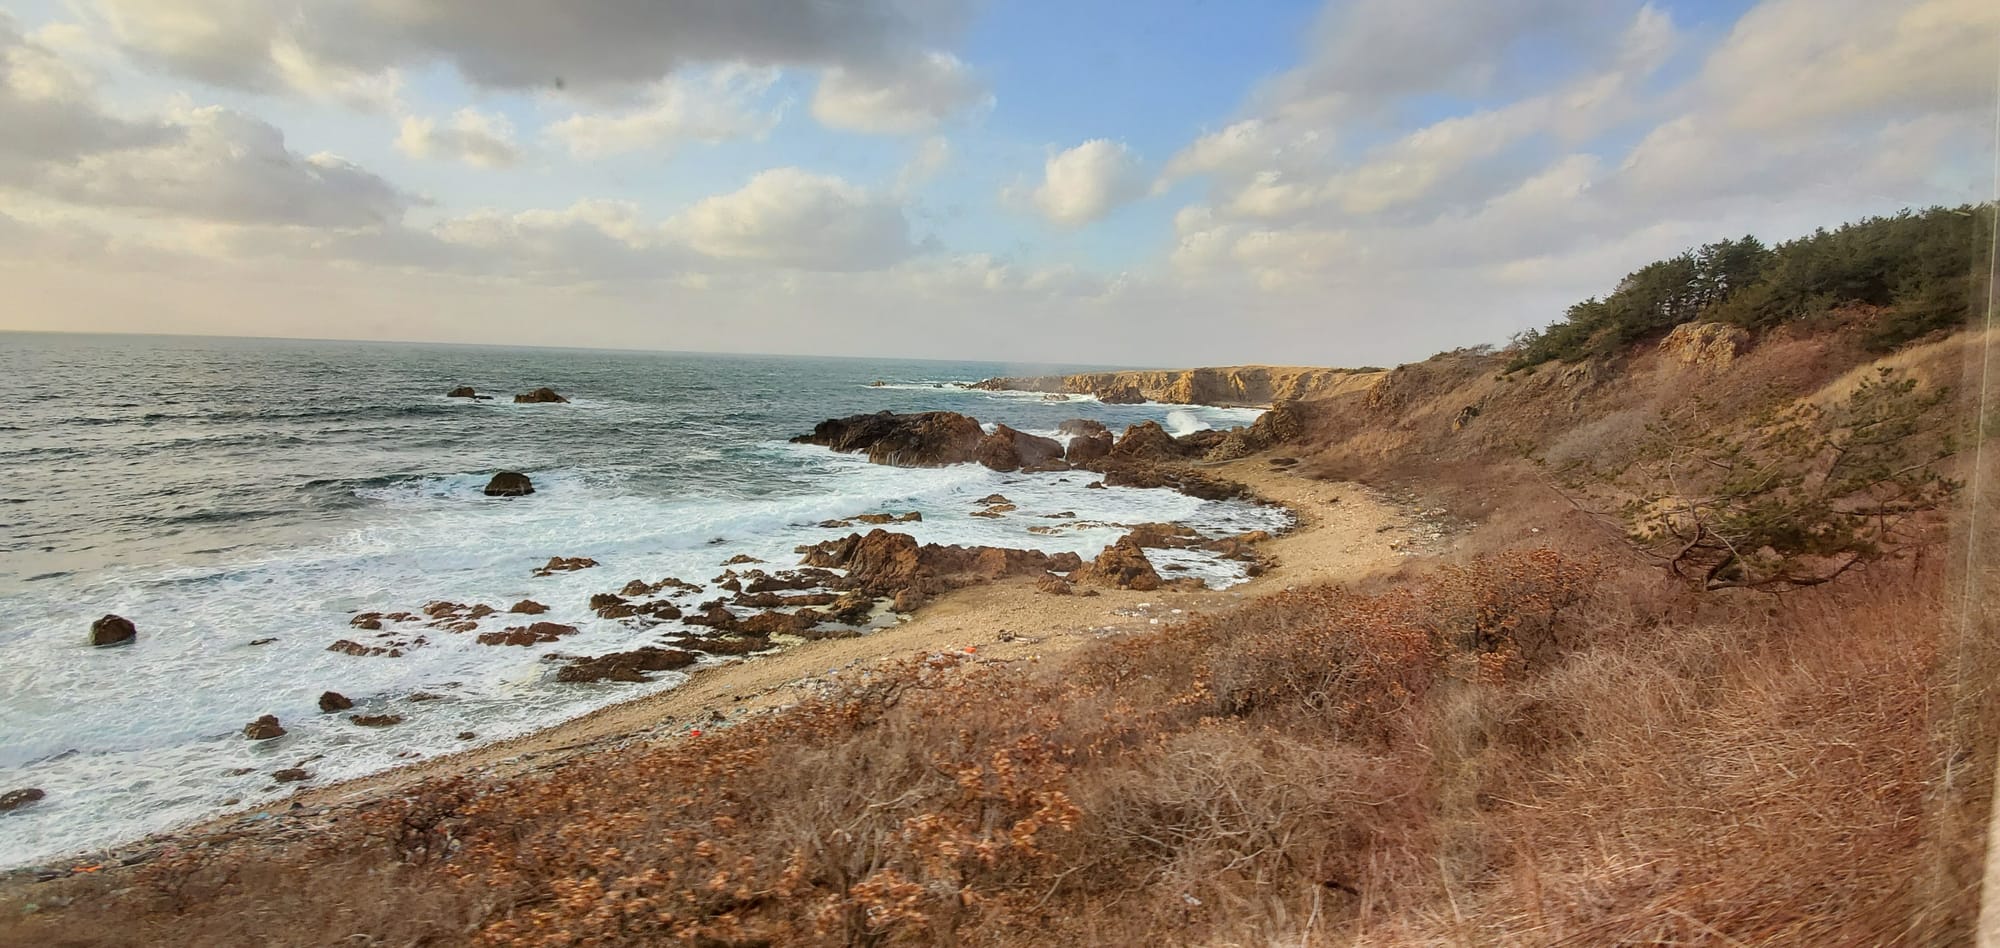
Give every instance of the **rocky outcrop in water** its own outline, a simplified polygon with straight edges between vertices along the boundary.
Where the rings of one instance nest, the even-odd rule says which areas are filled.
[[[908,467],[937,467],[974,460],[984,433],[977,420],[951,411],[899,414],[885,411],[822,421],[811,434],[794,437],[793,443],[820,445],[842,453],[865,453],[872,463]]]
[[[529,477],[523,473],[511,471],[502,471],[495,474],[483,490],[486,496],[507,497],[527,496],[534,493],[534,488]]]
[[[243,734],[247,739],[255,741],[271,740],[283,736],[286,732],[276,716],[267,714],[246,725],[243,729]]]
[[[322,713],[331,713],[353,708],[353,701],[335,691],[326,691],[318,698],[318,706]]]
[[[23,788],[0,794],[0,813],[10,812],[30,805],[45,798],[45,792],[38,788]]]
[[[595,567],[599,565],[594,559],[583,557],[558,557],[550,557],[546,564],[536,569],[533,574],[538,577],[547,577],[556,572],[572,571]]]
[[[447,397],[458,398],[474,399],[478,397],[476,390],[469,386],[459,386],[452,389],[447,393]]]
[[[638,683],[649,681],[648,672],[675,670],[694,664],[698,658],[694,653],[680,649],[646,646],[637,649],[592,657],[575,659],[557,671],[557,681],[576,683],[611,681]]]
[[[550,622],[536,622],[526,626],[516,626],[480,634],[476,640],[482,645],[530,646],[558,641],[562,637],[575,634],[579,631],[573,626]]]
[[[135,641],[137,632],[135,625],[129,620],[114,614],[108,614],[92,623],[90,630],[90,644],[95,647],[124,645]]]
[[[527,393],[516,395],[513,399],[515,403],[524,404],[568,403],[569,399],[547,387],[541,387]]]
[[[988,468],[999,471],[1013,471],[1046,466],[1052,461],[1060,461],[1064,456],[1064,445],[1053,439],[1024,433],[1000,423],[993,433],[982,438],[976,447],[976,460]]]

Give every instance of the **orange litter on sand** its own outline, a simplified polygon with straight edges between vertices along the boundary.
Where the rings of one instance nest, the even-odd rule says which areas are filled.
[[[103,869],[103,865],[93,865],[77,867],[72,871],[82,873],[92,873],[97,872]]]
[[[693,737],[700,737],[702,734],[702,730],[697,728],[698,729],[691,729],[689,733]]]

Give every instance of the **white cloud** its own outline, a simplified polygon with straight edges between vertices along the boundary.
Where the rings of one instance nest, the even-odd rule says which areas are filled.
[[[1594,31],[1601,18],[1619,9],[1600,0],[1483,0],[1471,4],[1460,0],[1354,0],[1326,5],[1309,38],[1306,62],[1275,79],[1260,96],[1271,114],[1339,115],[1374,109],[1397,97],[1436,91],[1469,91],[1487,88],[1505,60],[1525,37]]]
[[[96,103],[93,79],[37,38],[24,35],[10,16],[0,10],[0,127],[6,130],[0,137],[0,183],[25,181],[44,162],[66,162],[87,154],[157,143],[172,138],[174,131],[158,123],[127,120],[107,113]]]
[[[907,194],[921,188],[934,180],[953,159],[953,150],[949,141],[941,136],[933,136],[922,141],[897,176],[895,189],[898,194]]]
[[[1043,181],[1030,195],[1033,206],[1051,221],[1068,226],[1079,226],[1101,218],[1117,207],[1142,197],[1147,193],[1146,179],[1137,159],[1123,143],[1094,138],[1074,147],[1051,155],[1045,163]]]
[[[554,123],[545,130],[547,135],[566,146],[574,157],[593,158],[651,149],[669,150],[685,142],[711,143],[764,136],[779,122],[779,110],[763,106],[761,102],[778,76],[774,70],[731,68],[716,69],[700,76],[667,78],[652,85],[641,107],[607,114],[578,114]]]
[[[533,0],[288,0],[88,0],[119,42],[136,57],[203,82],[261,91],[295,89],[276,52],[289,47],[318,71],[351,76],[442,62],[478,87],[514,90],[564,88],[597,96],[622,96],[691,65],[737,62],[755,66],[873,66],[896,61],[913,48],[931,48],[958,32],[969,15],[969,4],[956,0],[917,4],[901,0],[861,0],[832,4],[811,0],[598,0],[586,10]]]
[[[992,99],[964,63],[948,53],[933,52],[906,62],[884,67],[831,67],[823,73],[810,107],[816,120],[831,128],[874,134],[906,134],[930,130],[952,115],[983,102],[990,103]]]
[[[441,129],[436,118],[407,116],[402,119],[396,148],[413,157],[461,162],[483,168],[498,168],[513,165],[519,157],[511,122],[503,115],[482,113],[470,107],[459,110]]]
[[[815,174],[795,168],[779,168],[760,173],[740,190],[704,199],[670,221],[668,227],[699,253],[722,259],[750,261],[809,270],[862,270],[891,265],[914,252],[902,206],[835,177]]]
[[[416,200],[381,178],[340,157],[323,153],[307,156],[288,150],[281,130],[250,116],[216,106],[172,112],[166,118],[175,136],[159,144],[90,154],[67,164],[45,166],[33,184],[38,195],[75,204],[215,221],[321,227],[367,226],[395,220]]]
[[[1748,129],[1779,130],[1862,117],[1878,118],[1911,110],[1992,110],[1996,54],[2000,54],[2000,5],[1984,0],[1914,0],[1897,4],[1864,0],[1769,0],[1745,14],[1705,65],[1701,83],[1732,124]]]

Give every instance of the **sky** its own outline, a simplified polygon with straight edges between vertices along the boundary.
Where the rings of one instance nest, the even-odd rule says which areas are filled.
[[[1542,326],[1645,262],[1721,237],[1788,238],[1866,215],[1994,197],[2000,5],[1989,0],[1243,0],[1011,0],[0,0],[0,330],[178,333],[1159,366],[1396,363]]]

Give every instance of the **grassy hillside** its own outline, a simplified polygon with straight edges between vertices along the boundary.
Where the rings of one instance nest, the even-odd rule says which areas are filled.
[[[1511,369],[1613,354],[1629,344],[1691,321],[1714,321],[1756,330],[1815,319],[1846,306],[1870,306],[1871,318],[1862,339],[1873,351],[1885,351],[1929,333],[1959,327],[1976,311],[1993,239],[1994,205],[1970,205],[1872,218],[1769,247],[1753,236],[1718,241],[1639,268],[1623,278],[1608,295],[1574,304],[1558,322],[1519,337]]]
[[[1451,526],[1452,551],[1354,586],[1300,586],[1157,632],[1106,639],[1051,662],[982,663],[964,655],[911,659],[781,713],[689,740],[629,746],[500,783],[471,776],[428,784],[314,835],[183,850],[136,870],[0,892],[0,945],[325,944],[331,933],[367,933],[354,944],[626,945],[1513,944],[1939,944],[1969,940],[1999,733],[1987,563],[1969,572],[1965,501],[1912,522],[1913,539],[1824,584],[1786,591],[1708,590],[1675,577],[1628,536],[1618,481],[1572,475],[1633,470],[1662,426],[1698,406],[1705,432],[1754,435],[1780,410],[1842,404],[1885,367],[1926,393],[1917,431],[1974,438],[1970,386],[1995,339],[1964,330],[1881,352],[1910,328],[1959,324],[1960,311],[1923,311],[1924,293],[1813,296],[1807,316],[1778,300],[1811,250],[1771,250],[1748,285],[1682,310],[1745,330],[1665,337],[1672,323],[1583,314],[1509,352],[1459,351],[1395,369],[1365,389],[1280,407],[1286,440],[1264,454],[1298,459],[1299,476],[1366,483]],[[1902,228],[1956,227],[1948,210],[1857,225],[1814,240],[1823,249]],[[1954,479],[1988,475],[1964,449],[1936,462]],[[1632,280],[1608,299],[1637,299]]]

